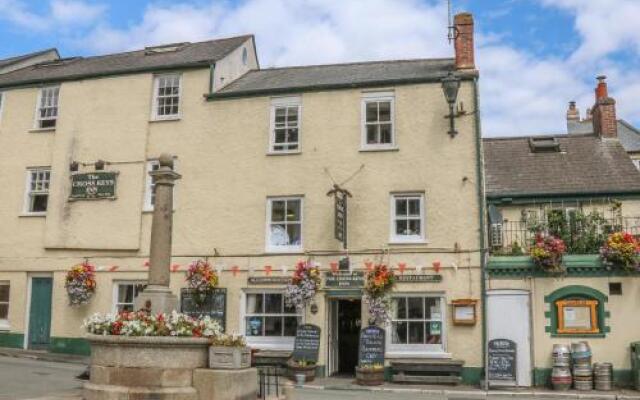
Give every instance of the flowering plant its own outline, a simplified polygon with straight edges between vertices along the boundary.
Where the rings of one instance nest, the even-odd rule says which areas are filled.
[[[600,249],[600,254],[605,264],[618,266],[629,271],[635,271],[639,269],[640,244],[634,236],[627,232],[617,232],[609,235],[605,243]]]
[[[562,256],[566,251],[566,247],[564,241],[557,237],[551,235],[545,236],[537,232],[534,245],[531,249],[530,255],[537,266],[548,272],[558,272],[562,270]]]
[[[244,337],[240,335],[234,334],[220,334],[213,337],[212,336],[211,343],[214,346],[237,347],[246,347],[246,341]]]
[[[200,306],[206,299],[207,294],[209,294],[214,287],[218,284],[219,278],[216,272],[211,267],[210,263],[200,260],[198,260],[191,263],[186,273],[186,280],[190,289],[194,291],[195,294],[194,299]]]
[[[88,333],[100,335],[143,336],[175,336],[198,337],[212,337],[220,335],[221,331],[220,324],[209,316],[197,319],[192,318],[186,315],[174,311],[170,314],[152,314],[144,311],[132,312],[124,311],[116,314],[101,314],[97,313],[84,320],[83,327]]]
[[[392,270],[388,269],[386,265],[380,264],[374,266],[372,270],[367,273],[365,277],[364,294],[363,298],[368,307],[372,322],[386,324],[389,319],[390,302],[387,294],[392,288],[395,282],[395,276]]]
[[[321,279],[319,269],[316,265],[308,262],[300,261],[297,264],[290,283],[287,285],[284,296],[285,302],[288,307],[294,307],[297,309],[304,309],[313,299],[320,284]]]
[[[69,302],[71,306],[87,304],[95,292],[96,287],[95,272],[95,267],[87,262],[71,267],[66,276],[65,287],[69,298]]]

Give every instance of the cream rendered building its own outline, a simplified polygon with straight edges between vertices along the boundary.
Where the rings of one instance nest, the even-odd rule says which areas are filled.
[[[409,277],[395,286],[393,322],[387,328],[387,359],[451,359],[464,361],[463,381],[479,382],[483,361],[481,266],[483,202],[477,75],[473,62],[473,21],[468,13],[455,17],[461,33],[456,40],[456,59],[408,60],[267,69],[260,69],[252,35],[199,43],[183,43],[106,56],[54,60],[0,75],[2,110],[0,122],[0,182],[3,188],[0,204],[0,295],[0,346],[49,349],[58,352],[87,353],[81,321],[93,313],[129,309],[146,276],[153,197],[149,173],[160,153],[171,152],[182,179],[176,183],[171,287],[179,296],[188,264],[206,258],[220,273],[219,288],[226,289],[223,321],[228,332],[246,333],[249,344],[268,355],[291,351],[296,326],[304,321],[322,327],[319,373],[348,372],[358,347],[348,340],[368,320],[357,281],[348,289],[328,285],[330,266],[348,256],[350,271],[363,272],[370,263],[384,263]],[[324,280],[314,308],[299,314],[283,305],[284,282],[300,259],[320,263]],[[101,169],[117,173],[115,199],[70,201],[70,175]],[[89,305],[70,308],[64,285],[67,270],[86,260],[97,267],[97,291]],[[348,249],[334,238],[334,200],[326,195],[336,182],[353,194],[348,203]],[[458,134],[451,138],[441,80],[451,72],[461,79],[455,124]],[[469,325],[453,324],[452,301],[462,299],[476,300],[477,319]]]

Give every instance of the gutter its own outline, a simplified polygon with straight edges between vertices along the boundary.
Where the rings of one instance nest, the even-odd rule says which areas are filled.
[[[482,362],[484,373],[484,386],[488,388],[487,359],[487,328],[486,315],[487,311],[486,276],[486,259],[485,255],[486,249],[485,236],[486,232],[485,225],[485,200],[484,168],[480,119],[480,105],[479,98],[478,75],[473,80],[474,98],[476,111],[474,115],[475,120],[476,146],[477,158],[476,156],[477,169],[478,194],[479,212],[479,223],[480,227],[479,232],[480,252],[482,313]]]
[[[640,196],[640,190],[619,190],[617,191],[603,191],[581,192],[555,193],[523,193],[496,195],[487,195],[486,197],[489,203],[494,204],[521,204],[533,201],[545,200],[546,199],[554,201],[581,199],[587,199],[591,197],[607,197],[628,196],[633,197]]]

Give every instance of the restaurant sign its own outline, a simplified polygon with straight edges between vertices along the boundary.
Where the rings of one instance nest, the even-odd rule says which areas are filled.
[[[68,200],[82,200],[105,199],[116,199],[116,184],[118,172],[113,172],[99,171],[101,172],[83,173],[71,174],[71,192]]]
[[[442,275],[438,274],[423,274],[425,275],[417,274],[408,274],[406,275],[396,275],[396,281],[406,283],[437,283],[442,281]]]

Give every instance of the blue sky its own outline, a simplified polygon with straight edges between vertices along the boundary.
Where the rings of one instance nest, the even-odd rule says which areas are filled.
[[[192,41],[255,32],[262,67],[384,59],[439,57],[451,56],[452,50],[446,39],[447,12],[446,0],[242,0],[230,1],[208,0],[180,1],[28,0],[0,0],[0,58],[56,46],[64,56],[101,54],[136,49],[147,45],[188,40]],[[454,11],[472,11],[476,19],[477,62],[481,75],[481,95],[484,136],[499,136],[565,132],[565,114],[567,101],[576,100],[582,112],[593,103],[593,90],[596,74],[609,75],[610,94],[618,100],[618,116],[640,126],[640,108],[634,104],[640,95],[640,32],[635,25],[632,15],[640,15],[640,0],[452,0]]]

